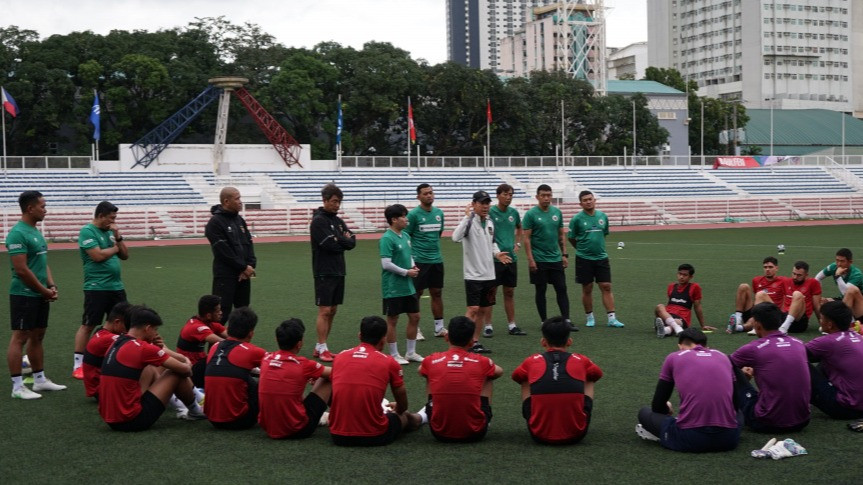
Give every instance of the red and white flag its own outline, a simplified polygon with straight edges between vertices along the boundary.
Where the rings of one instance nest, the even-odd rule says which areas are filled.
[[[491,100],[487,99],[487,122],[490,124],[492,121],[492,112],[491,108],[490,101]]]
[[[411,102],[408,96],[408,124],[411,143],[416,144],[416,130],[413,115]]]

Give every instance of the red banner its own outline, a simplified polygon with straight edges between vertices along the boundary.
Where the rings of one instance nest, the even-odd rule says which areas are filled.
[[[716,169],[721,167],[728,168],[756,168],[762,166],[756,158],[749,156],[730,156],[728,157],[717,157],[714,162],[713,169]]]

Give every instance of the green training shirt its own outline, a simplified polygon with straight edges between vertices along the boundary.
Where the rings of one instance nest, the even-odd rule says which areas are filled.
[[[523,229],[532,231],[530,241],[534,262],[560,262],[562,258],[559,242],[560,229],[564,227],[562,212],[556,207],[550,205],[547,211],[542,211],[539,206],[535,206],[526,212],[522,222]]]
[[[123,290],[124,286],[121,279],[120,257],[116,254],[101,262],[94,262],[87,253],[88,249],[94,248],[105,249],[115,246],[113,230],[103,230],[93,224],[89,223],[80,229],[78,240],[80,255],[83,263],[84,281],[84,290],[109,291],[116,291]]]
[[[848,271],[843,277],[843,280],[848,284],[852,284],[863,290],[863,272],[857,267],[851,264]],[[835,277],[837,266],[835,262],[827,266],[821,271],[827,276]]]
[[[592,216],[583,211],[573,216],[569,224],[568,238],[572,239],[576,239],[576,256],[584,259],[593,260],[603,260],[609,258],[605,248],[605,237],[609,232],[608,217],[602,211],[596,210]]]
[[[383,235],[379,242],[380,258],[390,258],[393,264],[401,268],[411,269],[411,238],[404,230],[400,236],[389,228]],[[386,270],[382,269],[381,285],[383,298],[392,298],[412,295],[416,293],[412,278],[408,276],[402,276]]]
[[[408,225],[405,230],[410,237],[413,248],[413,256],[416,263],[442,263],[443,259],[440,249],[440,238],[444,225],[444,214],[442,210],[433,206],[430,211],[424,210],[421,206],[417,206],[408,213]]]
[[[10,257],[19,254],[26,254],[27,266],[43,286],[47,286],[47,243],[39,230],[20,220],[10,231],[7,235],[5,244]],[[12,275],[9,294],[31,297],[41,297],[41,295],[25,284],[16,273],[14,268],[10,264]]]
[[[495,229],[494,240],[497,244],[500,251],[507,252],[514,262],[518,260],[514,250],[516,234],[516,230],[521,224],[521,218],[517,210],[511,206],[508,206],[505,211],[501,211],[497,205],[490,207],[489,214],[493,222]]]

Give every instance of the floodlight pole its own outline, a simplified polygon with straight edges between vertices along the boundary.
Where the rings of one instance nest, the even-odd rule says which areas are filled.
[[[770,156],[772,157],[774,154],[774,110],[775,98],[770,98]]]
[[[703,97],[700,101],[700,143],[701,161],[701,165],[704,166],[704,154],[705,156],[704,149],[704,101]]]
[[[633,112],[632,110],[633,128],[633,145],[632,162],[634,168],[636,163],[635,159],[637,152],[637,132],[636,109],[636,105],[635,100],[632,100]]]

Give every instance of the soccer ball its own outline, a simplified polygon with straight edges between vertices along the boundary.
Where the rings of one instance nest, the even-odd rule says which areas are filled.
[[[617,249],[623,249],[625,247],[625,243],[621,241],[622,242],[618,242],[617,247]]]
[[[784,254],[786,249],[785,245],[783,244],[778,244],[777,246],[777,250],[779,254]]]

